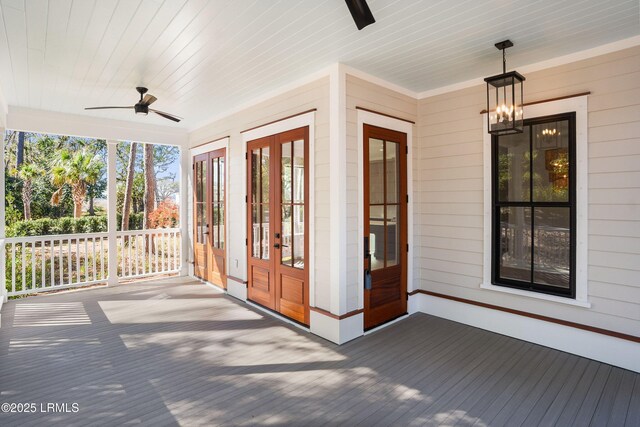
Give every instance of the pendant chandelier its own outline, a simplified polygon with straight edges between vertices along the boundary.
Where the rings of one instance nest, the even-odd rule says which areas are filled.
[[[523,83],[525,78],[516,71],[506,72],[506,61],[505,50],[514,45],[509,39],[495,44],[496,48],[502,51],[503,57],[503,73],[498,75],[485,78],[487,85],[487,112],[488,132],[493,135],[503,135],[523,132]]]

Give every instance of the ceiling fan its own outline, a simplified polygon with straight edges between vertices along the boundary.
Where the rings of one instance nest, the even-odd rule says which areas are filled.
[[[177,116],[157,110],[149,108],[149,105],[156,101],[156,97],[147,93],[148,89],[144,87],[136,87],[136,89],[140,95],[140,99],[134,106],[114,106],[92,107],[86,107],[85,110],[110,109],[134,109],[136,114],[140,114],[147,115],[150,111],[159,115],[165,118],[176,122],[180,122],[181,118]]]

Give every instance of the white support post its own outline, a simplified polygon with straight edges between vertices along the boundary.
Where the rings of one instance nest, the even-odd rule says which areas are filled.
[[[180,276],[187,276],[189,273],[189,263],[191,258],[190,254],[192,253],[190,246],[188,212],[189,195],[188,191],[189,185],[191,161],[188,147],[181,145],[180,150],[180,224],[181,236],[180,259]]]
[[[118,284],[118,279],[117,270],[118,266],[117,245],[117,204],[116,167],[117,147],[118,141],[108,139],[107,144],[108,149],[107,154],[108,158],[107,181],[108,211],[107,209],[108,221],[108,285],[113,285]]]
[[[2,200],[2,206],[0,206],[0,282],[1,286],[0,291],[0,309],[3,303],[7,301],[5,265],[6,260],[5,255],[5,210],[6,210],[4,201],[5,199],[5,173],[4,162],[5,128],[0,125],[0,200]]]
[[[346,75],[341,64],[336,64],[330,73],[330,159],[332,171],[330,177],[331,196],[330,205],[330,245],[331,249],[330,258],[330,312],[336,315],[346,314],[347,287],[346,274],[346,207],[347,203],[346,192],[346,151]]]

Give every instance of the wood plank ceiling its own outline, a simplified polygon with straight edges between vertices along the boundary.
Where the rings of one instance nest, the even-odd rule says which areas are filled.
[[[178,126],[191,128],[234,107],[339,61],[417,92],[500,72],[500,56],[492,44],[508,37],[517,44],[508,55],[510,69],[640,34],[639,0],[574,0],[568,1],[446,0],[442,1],[372,0],[368,2],[378,22],[358,32],[342,0],[0,0],[0,85],[9,105],[171,125],[168,121],[155,117],[140,118],[125,110],[84,112],[82,107],[100,105],[132,105],[137,97],[134,86],[145,85],[159,99],[154,107],[186,117]]]

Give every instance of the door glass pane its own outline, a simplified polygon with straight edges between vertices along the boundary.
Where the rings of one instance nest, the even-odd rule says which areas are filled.
[[[295,268],[304,269],[305,261],[305,256],[304,252],[305,244],[304,205],[295,205],[293,208],[293,250],[293,265]]]
[[[225,194],[225,160],[223,156],[218,159],[219,163],[219,200],[223,202],[224,202]]]
[[[217,202],[211,205],[212,213],[212,223],[210,227],[210,237],[212,240],[212,246],[217,249],[218,245],[218,226],[219,210]]]
[[[391,141],[386,141],[386,146],[385,150],[386,156],[386,180],[387,198],[386,203],[398,203],[399,187],[399,144]]]
[[[291,141],[286,143],[282,144],[282,155],[281,159],[282,175],[282,187],[281,189],[282,193],[282,197],[281,199],[283,203],[287,203],[291,202],[293,189],[292,184],[292,145]]]
[[[304,154],[305,145],[304,140],[298,140],[293,143],[293,157],[294,161],[293,168],[293,175],[294,203],[304,203],[304,191],[305,187],[304,176],[304,165],[305,161]]]
[[[261,242],[260,212],[260,205],[252,204],[252,232],[251,241],[252,247],[251,249],[252,257],[256,258],[260,258],[261,254],[260,248]]]
[[[500,209],[500,241],[499,245],[500,263],[500,278],[525,281],[529,282],[531,278],[531,208],[519,207],[504,207]]]
[[[399,264],[399,234],[398,211],[398,206],[394,205],[388,205],[386,209],[386,265],[387,267]]]
[[[261,258],[265,260],[269,259],[270,243],[269,220],[269,204],[267,203],[261,205],[261,210],[262,212],[260,232],[261,250]]]
[[[197,162],[195,165],[195,183],[194,181],[195,192],[196,202],[201,202],[202,200],[202,196],[201,185],[202,177],[201,162]]]
[[[547,285],[555,286],[566,289],[570,288],[570,244],[571,240],[570,221],[570,208],[556,207],[535,208],[534,235],[534,282]]]
[[[370,138],[369,141],[369,194],[370,198],[369,203],[374,204],[384,203],[384,165],[383,160],[384,154],[383,150],[384,142],[378,139]]]
[[[370,240],[371,266],[371,270],[376,270],[384,267],[384,206],[370,206],[370,217],[369,222],[370,232],[369,236]]]
[[[270,174],[270,165],[269,161],[270,157],[269,148],[264,146],[261,150],[261,163],[260,167],[261,169],[260,173],[261,177],[261,186],[262,194],[261,200],[264,204],[269,201],[269,194],[270,184],[269,180]]]
[[[552,201],[565,202],[569,201],[569,164],[571,160],[569,156],[569,120],[560,121],[534,125],[532,131],[534,136],[533,151],[533,168],[534,172],[533,179],[533,201]]]
[[[503,201],[517,202],[524,201],[530,201],[530,183],[529,178],[530,160],[529,143],[530,127],[525,127],[523,133],[501,136],[498,140],[498,200]]]
[[[251,199],[252,203],[258,203],[260,196],[259,192],[260,186],[260,176],[261,178],[260,169],[260,150],[258,149],[252,151],[251,156]]]
[[[218,159],[216,158],[211,160],[212,166],[212,202],[217,202],[218,200],[218,187],[219,183],[218,176]]]
[[[219,246],[217,246],[221,249],[224,249],[225,235],[225,218],[224,205],[222,202],[219,206],[220,217],[219,220]]]
[[[203,237],[205,236],[203,234],[205,226],[203,215],[203,210],[202,208],[203,204],[197,202],[196,207],[196,235],[197,243],[204,243]]]
[[[282,205],[281,238],[281,263],[285,265],[292,266],[292,249],[293,245],[292,232],[292,205]]]
[[[203,203],[207,203],[207,164],[206,160],[201,162],[201,166],[200,189],[200,199]],[[206,222],[206,218],[205,216],[205,220]]]

